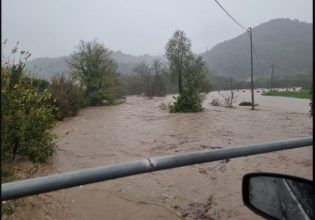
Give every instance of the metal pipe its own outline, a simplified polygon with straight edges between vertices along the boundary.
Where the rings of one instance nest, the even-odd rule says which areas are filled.
[[[3,201],[46,192],[98,182],[144,173],[167,169],[184,166],[226,159],[239,157],[276,151],[301,147],[309,146],[313,144],[313,137],[304,137],[306,138],[293,139],[250,145],[239,147],[230,147],[226,149],[198,151],[197,152],[185,153],[174,155],[163,156],[127,162],[104,166],[57,174],[8,183],[1,184],[1,200]]]

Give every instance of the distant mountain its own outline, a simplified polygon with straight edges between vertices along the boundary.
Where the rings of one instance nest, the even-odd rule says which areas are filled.
[[[26,69],[34,73],[39,77],[48,80],[50,80],[53,75],[64,73],[67,74],[68,72],[68,68],[66,62],[67,57],[50,58],[44,57],[46,58],[36,58],[26,63]],[[120,51],[111,51],[110,54],[112,58],[118,66],[118,72],[125,74],[134,74],[134,68],[142,62],[151,63],[157,59],[164,63],[165,59],[163,56],[152,56],[147,54],[140,56],[136,56],[125,54]]]
[[[313,46],[312,35],[312,24],[288,19],[275,19],[253,28],[253,39],[255,50],[259,60],[259,64],[254,55],[254,73],[256,78],[265,77],[270,77],[271,64],[274,64],[276,76],[291,76],[303,73],[310,74],[312,70],[312,50]],[[250,43],[248,34],[245,33],[230,40],[225,41],[214,46],[211,50],[201,54],[206,62],[207,67],[217,75],[221,76],[232,77],[239,79],[247,79],[250,75]],[[47,79],[51,79],[51,76],[59,73],[68,72],[64,57],[58,58],[40,58],[34,59],[26,63],[26,68],[36,73],[41,77]],[[142,62],[152,63],[156,58],[163,62],[167,62],[164,56],[152,56],[150,55],[136,56],[125,54],[120,51],[111,51],[111,56],[118,66],[118,72],[125,74],[135,74],[134,71],[135,66]]]
[[[36,75],[37,77],[42,78],[48,80],[50,80],[53,75],[65,73],[66,75],[68,71],[67,65],[65,61],[66,57],[50,58],[45,57],[43,58],[36,58],[26,63],[26,68],[29,72],[30,71]]]
[[[258,57],[259,64],[254,55],[254,74],[258,77],[269,77],[271,69],[272,62],[275,67],[275,73],[278,75],[293,75],[303,73],[310,73],[312,66],[312,50],[313,46],[312,35],[312,24],[288,19],[275,19],[262,24],[252,29],[255,50]],[[211,50],[201,54],[204,58],[209,69],[213,70],[218,75],[229,77],[233,77],[241,79],[247,79],[250,75],[250,43],[248,33],[244,33],[231,40],[225,41],[214,46]]]
[[[126,74],[135,74],[134,69],[137,65],[143,62],[150,64],[153,63],[154,60],[160,60],[161,62],[165,62],[166,60],[166,58],[162,56],[154,56],[146,54],[141,56],[135,56],[127,54],[125,54],[120,51],[115,51],[117,52],[111,51],[111,56],[118,66],[118,72]]]

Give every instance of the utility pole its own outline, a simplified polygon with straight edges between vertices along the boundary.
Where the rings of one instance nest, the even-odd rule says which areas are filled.
[[[232,101],[231,99],[232,102],[234,97],[233,88],[233,81],[231,80],[233,80],[231,76],[230,81],[230,87],[231,93],[231,97]]]
[[[271,92],[273,90],[274,84],[274,64],[271,64]]]
[[[253,74],[253,53],[252,49],[253,51],[252,45],[253,47],[252,42],[252,28],[250,27],[249,29],[248,27],[250,39],[250,46],[251,62],[251,98],[252,108],[250,109],[254,110],[254,89]]]

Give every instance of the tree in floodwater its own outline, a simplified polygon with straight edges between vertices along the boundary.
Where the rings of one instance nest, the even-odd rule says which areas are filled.
[[[163,75],[165,71],[162,63],[158,60],[154,60],[153,64],[151,67],[154,76],[153,85],[153,95],[156,96],[165,96],[166,94],[166,88],[163,79],[162,75]]]
[[[154,79],[151,68],[150,69],[149,65],[143,62],[135,67],[134,71],[136,72],[138,77],[140,80],[144,91],[144,95],[151,99],[153,98],[153,79]]]
[[[170,108],[170,112],[197,112],[203,110],[201,103],[202,103],[200,92],[210,86],[206,79],[205,74],[207,70],[201,56],[198,56],[192,53],[191,48],[191,44],[190,40],[186,37],[183,31],[178,30],[174,33],[172,37],[169,41],[166,46],[166,56],[168,60],[169,70],[172,75],[177,78],[179,96],[175,98],[175,102]],[[209,87],[208,91],[211,89]]]
[[[69,60],[67,60],[67,63],[70,68],[71,74],[75,79],[79,80],[85,89],[85,96],[87,100],[88,105],[102,105],[105,103],[109,104],[113,104],[118,97],[118,76],[116,72],[117,67],[113,60],[110,58],[110,54],[107,48],[106,48],[95,40],[90,42],[81,41],[76,51],[71,54]]]
[[[181,95],[184,91],[184,87],[183,83],[184,79],[185,63],[187,62],[191,59],[192,53],[191,48],[191,44],[190,40],[186,37],[184,32],[179,30],[177,30],[173,35],[171,39],[168,42],[166,46],[166,56],[168,60],[169,64],[169,70],[172,75],[177,78],[178,88],[179,95],[180,93]]]
[[[144,93],[144,95],[151,99],[155,96],[164,96],[166,93],[166,91],[163,80],[161,76],[163,72],[162,63],[161,63],[157,60],[155,60],[152,65],[149,65],[145,63],[144,62],[136,66],[134,70],[137,74],[139,80],[140,80]]]

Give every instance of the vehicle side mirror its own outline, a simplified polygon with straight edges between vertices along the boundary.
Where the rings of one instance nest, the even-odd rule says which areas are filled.
[[[309,180],[297,177],[279,174],[267,173],[249,173],[244,176],[242,188],[243,192],[243,201],[245,205],[257,214],[269,219],[276,219],[283,220],[281,219],[296,220],[310,220],[314,218],[313,208],[315,204],[314,201],[315,195],[313,182]]]

